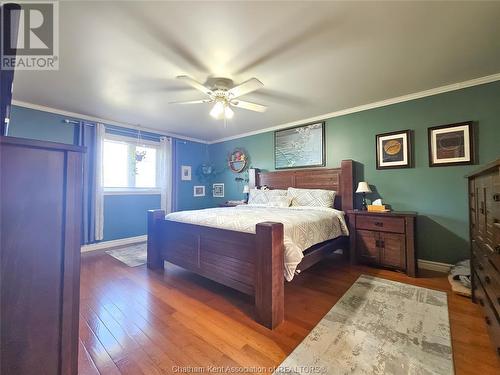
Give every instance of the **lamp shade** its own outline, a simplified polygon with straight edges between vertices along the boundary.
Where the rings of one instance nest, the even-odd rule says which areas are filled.
[[[243,189],[243,193],[245,194],[249,193],[249,186],[247,185],[245,185]]]
[[[370,193],[372,192],[370,188],[368,183],[365,181],[361,181],[363,182],[359,182],[358,185],[356,192],[357,193]]]

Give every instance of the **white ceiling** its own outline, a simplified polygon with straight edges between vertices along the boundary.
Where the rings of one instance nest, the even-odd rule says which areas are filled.
[[[207,140],[212,140],[265,128],[500,72],[500,2],[367,2],[138,2],[82,2],[60,2],[60,70],[52,72],[17,71],[14,83],[14,96],[17,100],[130,124],[137,124],[166,132]],[[264,89],[241,98],[270,106],[264,114],[238,109],[227,126],[209,116],[210,104],[186,106],[168,105],[169,101],[194,100],[204,96],[174,79],[182,73],[204,82],[209,75],[229,77],[238,83],[255,76],[265,84]]]

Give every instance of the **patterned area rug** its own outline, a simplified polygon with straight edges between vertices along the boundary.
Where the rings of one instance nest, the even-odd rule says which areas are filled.
[[[106,251],[106,253],[129,266],[130,267],[134,267],[145,264],[147,260],[147,244],[145,243],[124,247]]]
[[[327,314],[296,349],[287,358],[273,374],[450,374],[454,374],[447,300],[446,293],[400,283],[369,276],[362,275]]]

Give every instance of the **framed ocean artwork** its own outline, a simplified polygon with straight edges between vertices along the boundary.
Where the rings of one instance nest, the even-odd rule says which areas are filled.
[[[318,122],[281,130],[275,131],[275,169],[282,169],[295,168],[316,167],[325,166],[325,122]]]

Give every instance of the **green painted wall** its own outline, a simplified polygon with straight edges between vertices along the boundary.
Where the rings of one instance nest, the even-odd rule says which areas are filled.
[[[418,258],[440,262],[453,263],[468,256],[467,184],[464,175],[478,166],[428,167],[427,127],[471,120],[478,124],[479,165],[500,157],[500,82],[496,82],[357,113],[329,119],[326,128],[327,154],[327,167],[338,166],[342,159],[352,159],[359,162],[356,180],[365,180],[374,185],[382,198],[396,210],[410,210],[419,212],[417,224]],[[378,171],[375,167],[375,134],[405,129],[414,129],[415,168],[409,169],[388,170]],[[274,170],[273,131],[257,135],[211,145],[210,150],[211,159],[218,168],[224,168],[226,155],[236,147],[246,148],[254,167],[269,170]],[[227,170],[217,179],[225,183],[226,195],[222,200],[242,198],[242,186],[234,181],[235,174]]]

